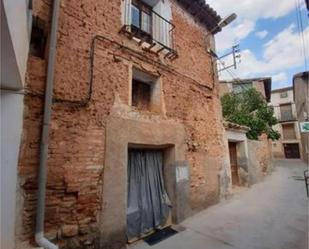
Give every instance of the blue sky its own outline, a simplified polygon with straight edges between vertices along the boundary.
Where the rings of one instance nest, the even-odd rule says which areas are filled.
[[[309,20],[305,6],[304,0],[278,0],[272,2],[268,0],[237,0],[233,1],[227,0],[205,0],[223,17],[234,12],[238,15],[238,19],[230,25],[224,28],[222,32],[216,35],[217,54],[223,54],[235,44],[240,44],[241,52],[241,62],[236,70],[231,69],[220,74],[221,79],[261,77],[267,77],[271,76],[273,79],[273,89],[284,87],[292,85],[292,81],[293,75],[306,70],[303,48],[305,42],[306,50],[307,64],[309,64]],[[303,25],[304,43],[302,41],[297,24],[296,13],[296,4],[298,3],[301,9]]]

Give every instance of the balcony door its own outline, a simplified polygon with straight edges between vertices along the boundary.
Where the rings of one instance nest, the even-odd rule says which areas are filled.
[[[132,0],[131,11],[131,26],[132,32],[136,34],[139,38],[142,38],[151,41],[152,35],[152,7],[139,0]]]
[[[283,104],[285,105],[280,105],[281,121],[288,121],[293,120],[292,105],[290,104]]]

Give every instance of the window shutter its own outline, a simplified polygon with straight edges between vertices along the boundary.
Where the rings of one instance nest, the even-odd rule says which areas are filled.
[[[131,4],[132,4],[131,0],[124,0],[124,25],[129,26],[131,25]]]
[[[170,21],[172,16],[171,11],[171,7],[169,2],[168,1],[164,1],[164,2],[160,1],[154,8],[155,13],[153,13],[153,38],[158,41],[164,45],[168,47],[170,47],[170,35],[171,25],[160,17],[161,16],[165,19]],[[156,15],[157,12],[160,16]]]

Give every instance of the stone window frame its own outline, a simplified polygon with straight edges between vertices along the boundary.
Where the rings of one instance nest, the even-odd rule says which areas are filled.
[[[129,100],[128,104],[133,110],[138,111],[146,111],[155,114],[165,114],[165,110],[164,97],[162,89],[163,89],[163,84],[162,79],[159,75],[155,75],[144,70],[132,64],[129,82]],[[148,110],[140,110],[137,108],[133,106],[133,93],[132,95],[133,87],[133,82],[134,80],[148,84],[151,86],[150,101]]]

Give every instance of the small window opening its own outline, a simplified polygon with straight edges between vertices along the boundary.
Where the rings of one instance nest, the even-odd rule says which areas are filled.
[[[288,96],[288,92],[284,92],[280,93],[280,98],[287,98]]]
[[[30,45],[30,54],[37,57],[44,59],[45,55],[46,39],[45,26],[45,22],[39,18],[35,16],[34,15],[32,22],[32,27]]]
[[[132,73],[132,79],[130,83],[131,85],[130,90],[131,88],[131,94],[129,103],[136,109],[142,111],[147,111],[153,113],[161,113],[163,109],[162,100],[161,83],[160,79],[156,76],[140,70],[137,68],[133,67]]]
[[[140,110],[150,110],[151,92],[151,85],[148,83],[143,82],[138,80],[133,79],[132,84],[132,106],[133,106]]]

